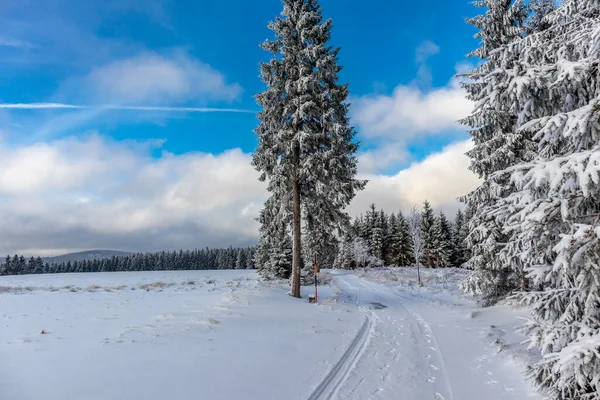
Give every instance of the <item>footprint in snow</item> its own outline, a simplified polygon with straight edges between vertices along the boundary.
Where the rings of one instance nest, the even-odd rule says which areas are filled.
[[[428,378],[427,381],[431,383],[435,383],[436,379],[436,378],[432,376],[433,377]]]
[[[434,393],[434,399],[437,400],[445,400],[445,397],[439,393],[435,392],[437,393]]]
[[[432,364],[429,366],[434,370],[438,370],[440,369],[436,366]]]

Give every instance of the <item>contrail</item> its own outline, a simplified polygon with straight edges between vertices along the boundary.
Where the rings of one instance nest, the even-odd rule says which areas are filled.
[[[257,113],[253,110],[230,108],[217,108],[195,107],[181,107],[159,106],[129,106],[107,105],[79,105],[59,103],[0,103],[0,109],[18,109],[27,110],[50,109],[100,109],[111,110],[134,111],[152,111],[175,112],[191,112],[202,113],[215,112],[238,113]]]
[[[56,103],[12,103],[0,103],[0,109],[82,109],[87,107],[75,105]]]

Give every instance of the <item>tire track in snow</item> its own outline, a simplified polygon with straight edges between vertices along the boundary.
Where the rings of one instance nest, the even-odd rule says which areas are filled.
[[[338,362],[334,366],[329,373],[308,398],[308,400],[317,400],[332,399],[347,379],[348,375],[362,355],[368,343],[375,324],[372,311],[366,309],[366,318],[361,328],[351,343]]]

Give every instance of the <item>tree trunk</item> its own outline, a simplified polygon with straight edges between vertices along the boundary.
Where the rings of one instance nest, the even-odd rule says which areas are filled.
[[[300,193],[298,173],[299,155],[299,144],[297,141],[294,146],[294,160],[293,183],[293,252],[291,292],[293,297],[301,298],[300,287],[301,252],[301,218]]]

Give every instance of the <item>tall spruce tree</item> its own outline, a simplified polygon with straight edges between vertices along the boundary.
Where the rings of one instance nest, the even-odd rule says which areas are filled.
[[[462,267],[468,256],[466,244],[466,239],[468,232],[468,228],[465,215],[462,210],[458,209],[453,225],[452,236],[453,245],[452,246],[453,251],[451,259],[452,265],[456,267]]]
[[[434,248],[436,256],[436,260],[435,267],[448,267],[450,264],[450,260],[452,252],[451,229],[450,225],[444,213],[441,211],[439,215],[436,219],[434,230]]]
[[[398,265],[404,266],[408,266],[415,262],[414,258],[411,238],[409,230],[408,222],[401,211],[399,211],[396,218],[399,246],[399,254]]]
[[[506,81],[517,59],[513,54],[503,55],[500,50],[523,37],[526,31],[525,24],[528,14],[527,5],[521,0],[484,0],[473,3],[485,9],[485,13],[466,20],[478,29],[476,37],[480,39],[480,46],[468,55],[478,57],[483,63],[462,77],[469,78],[463,85],[469,99],[475,102],[475,108],[470,116],[460,122],[469,126],[474,146],[467,154],[471,160],[470,168],[484,180],[481,185],[462,199],[473,212],[469,222],[469,232],[466,242],[472,253],[465,266],[474,270],[462,286],[466,292],[483,295],[488,303],[492,303],[512,292],[522,284],[524,277],[522,261],[517,258],[501,258],[497,255],[504,246],[515,246],[513,239],[517,233],[503,231],[505,222],[497,218],[498,199],[508,196],[514,189],[508,180],[499,185],[492,185],[489,176],[522,160],[531,160],[535,155],[533,142],[530,136],[516,130],[519,116],[511,101],[518,89],[506,85]]]
[[[338,74],[341,68],[338,64],[339,49],[334,49],[328,45],[332,27],[331,20],[323,21],[318,0],[283,0],[284,5],[281,17],[277,17],[268,27],[275,33],[275,40],[267,40],[260,46],[272,54],[274,58],[260,66],[261,76],[268,88],[257,96],[257,102],[263,109],[258,115],[260,123],[256,130],[260,142],[253,156],[253,165],[261,173],[260,180],[268,180],[268,190],[272,193],[292,193],[291,199],[285,196],[276,196],[280,201],[280,206],[292,215],[293,248],[292,293],[293,297],[300,297],[301,246],[302,218],[311,215],[318,222],[307,229],[327,231],[348,223],[348,217],[343,210],[365,183],[356,179],[357,161],[355,154],[359,145],[353,141],[355,130],[349,125],[347,100],[348,94],[348,85],[338,83]]]
[[[340,242],[338,252],[335,259],[333,266],[336,269],[352,269],[354,265],[353,251],[352,246],[352,239],[349,235],[345,235],[343,239]]]
[[[518,246],[502,248],[500,256],[505,259],[518,257],[526,261],[524,270],[532,280],[532,292],[522,294],[523,300],[532,307],[532,318],[523,328],[531,337],[530,345],[540,347],[543,357],[530,370],[531,376],[540,387],[547,389],[550,398],[554,400],[600,400],[600,122],[600,80],[598,75],[600,55],[600,3],[596,0],[567,0],[554,11],[544,16],[541,21],[548,27],[506,47],[499,57],[519,57],[519,64],[514,67],[506,85],[519,87],[512,105],[521,114],[518,131],[533,136],[538,144],[536,158],[517,163],[492,175],[490,181],[493,189],[500,187],[508,180],[517,188],[514,192],[502,199],[497,218],[506,222],[506,230],[516,236]]]
[[[435,217],[432,209],[430,203],[426,200],[423,205],[423,210],[421,214],[422,220],[420,226],[422,232],[421,237],[423,244],[421,264],[427,267],[434,267],[436,263],[437,253],[435,233]]]

